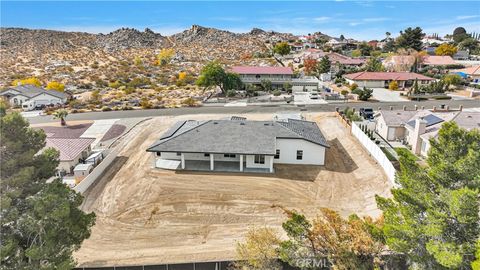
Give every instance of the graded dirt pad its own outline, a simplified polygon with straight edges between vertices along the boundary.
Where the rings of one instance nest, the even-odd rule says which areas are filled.
[[[262,174],[179,172],[153,169],[153,155],[144,151],[175,121],[189,119],[218,119],[226,116],[212,115],[197,115],[155,118],[141,124],[128,133],[119,146],[122,150],[118,159],[119,166],[113,164],[95,186],[85,194],[86,198],[83,207],[84,211],[95,211],[97,218],[91,237],[84,242],[76,257],[80,266],[135,265],[235,259],[235,243],[242,240],[245,233],[252,226],[273,226],[281,232],[281,224],[286,217],[280,207],[298,210],[313,218],[321,207],[328,207],[337,210],[344,216],[354,213],[361,215],[378,216],[380,213],[375,204],[374,194],[389,196],[390,184],[380,168],[333,113],[308,114],[308,119],[317,121],[321,129],[331,146],[327,151],[326,166],[309,166],[275,165],[275,174]],[[252,120],[270,120],[273,115],[259,114],[243,115]]]

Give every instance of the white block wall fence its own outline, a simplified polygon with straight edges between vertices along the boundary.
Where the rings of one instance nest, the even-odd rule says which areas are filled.
[[[92,170],[92,172],[77,185],[73,188],[76,192],[83,194],[91,185],[97,181],[97,180],[111,163],[114,161],[117,156],[119,151],[118,147],[111,150],[106,150],[107,154],[105,158]]]
[[[358,139],[358,140],[370,154],[378,163],[382,168],[393,186],[397,186],[395,183],[395,177],[396,171],[393,165],[377,144],[373,141],[359,128],[355,122],[352,122],[351,129],[352,135]]]

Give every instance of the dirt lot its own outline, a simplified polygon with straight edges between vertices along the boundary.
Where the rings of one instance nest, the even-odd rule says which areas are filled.
[[[233,174],[186,172],[175,172],[152,168],[153,156],[145,151],[172,122],[184,119],[200,119],[223,118],[217,115],[195,115],[176,117],[158,117],[143,123],[131,131],[120,145],[123,149],[116,161],[94,188],[87,192],[83,210],[96,212],[97,219],[90,238],[84,242],[76,257],[81,266],[124,265],[167,263],[233,259],[235,255],[235,243],[241,239],[250,226],[280,226],[286,217],[276,205],[300,210],[309,216],[314,216],[319,207],[328,207],[339,211],[345,215],[353,213],[375,216],[380,215],[374,200],[375,193],[388,196],[390,186],[382,170],[355,140],[335,116],[329,113],[307,115],[316,121],[332,147],[327,151],[326,166],[296,166],[288,165],[276,166],[276,173],[272,175],[252,174]],[[271,115],[245,115],[250,119],[271,119]]]

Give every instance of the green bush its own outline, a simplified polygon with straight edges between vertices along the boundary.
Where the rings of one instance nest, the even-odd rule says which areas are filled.
[[[281,91],[279,90],[275,90],[274,92],[273,90],[273,95],[276,96],[280,96],[281,95]]]
[[[226,92],[226,96],[229,97],[234,97],[236,95],[236,91],[234,90],[229,90]]]

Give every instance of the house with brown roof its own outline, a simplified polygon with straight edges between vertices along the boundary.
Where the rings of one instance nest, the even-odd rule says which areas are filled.
[[[90,154],[92,150],[91,145],[95,140],[95,138],[58,138],[46,137],[46,148],[50,147],[56,149],[60,154],[59,159],[60,163],[57,169],[60,175],[63,176],[67,174],[73,174],[75,166],[80,163],[87,158]]]
[[[356,83],[359,87],[378,88],[388,88],[389,83],[393,81],[397,81],[399,88],[411,87],[416,79],[419,85],[430,84],[434,79],[423,75],[411,72],[364,72],[359,72],[355,73],[347,74],[343,76],[347,82],[351,84]]]
[[[427,55],[423,57],[421,65],[424,66],[441,66],[456,65],[456,63],[454,59],[450,56],[449,56],[428,55]]]

